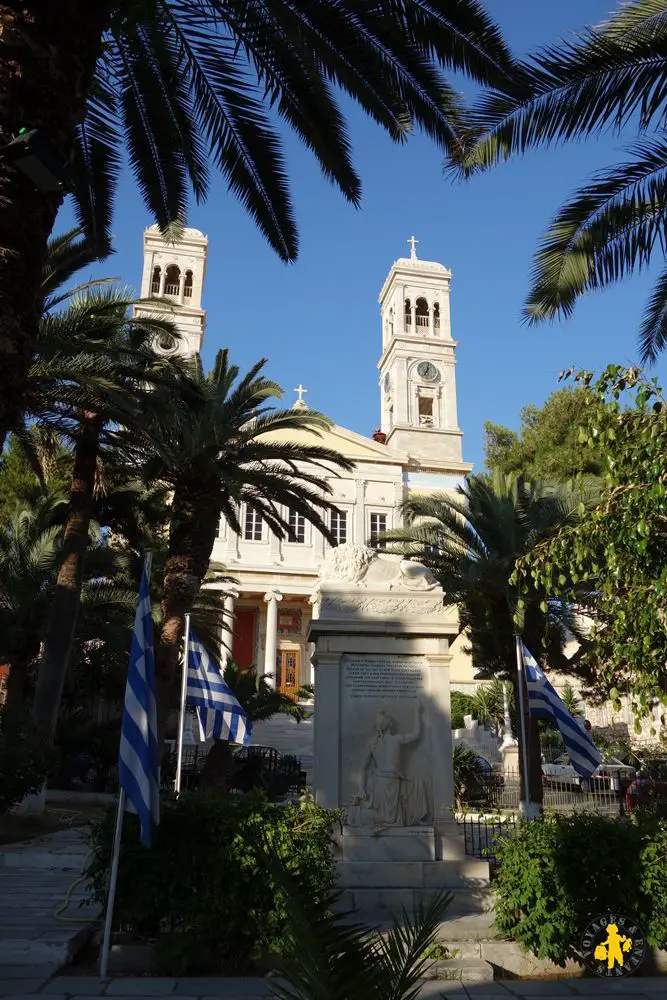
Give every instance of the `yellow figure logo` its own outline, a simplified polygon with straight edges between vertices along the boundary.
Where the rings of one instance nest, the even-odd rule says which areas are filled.
[[[607,936],[606,940],[598,944],[595,949],[594,956],[595,960],[600,961],[607,961],[607,968],[612,971],[616,965],[623,967],[624,963],[624,958],[623,954],[632,951],[633,943],[630,937],[619,933],[617,925],[611,922],[607,927]]]

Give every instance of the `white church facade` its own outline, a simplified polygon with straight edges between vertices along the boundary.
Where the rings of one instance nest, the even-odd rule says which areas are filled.
[[[366,545],[382,531],[400,526],[402,500],[415,491],[453,491],[473,467],[463,459],[462,433],[458,425],[456,383],[456,341],[452,335],[450,300],[452,273],[440,263],[418,259],[413,238],[409,255],[393,262],[379,295],[380,326],[377,332],[379,353],[380,426],[370,437],[334,424],[318,442],[351,458],[355,470],[331,476],[332,497],[337,509],[328,514],[330,528],[337,544],[353,542]],[[233,631],[224,641],[221,659],[232,657],[243,669],[254,665],[288,695],[305,685],[314,682],[310,631],[313,595],[330,543],[298,514],[286,511],[291,530],[289,539],[277,539],[251,506],[240,511],[241,535],[221,521],[211,560],[237,581],[221,593]],[[155,347],[163,353],[194,353],[202,348],[207,317],[202,303],[209,240],[198,230],[186,229],[177,245],[165,245],[156,226],[145,230],[141,298],[162,297],[170,303],[170,315],[180,335],[176,343],[164,338]],[[442,609],[450,637],[450,688],[471,693],[478,687],[454,609]],[[586,713],[595,725],[634,721],[629,706],[614,718],[609,703]],[[303,395],[316,399],[316,386],[307,391],[299,384],[294,407],[307,408]],[[135,305],[135,313],[154,313],[159,303]],[[568,678],[551,678],[560,687]]]

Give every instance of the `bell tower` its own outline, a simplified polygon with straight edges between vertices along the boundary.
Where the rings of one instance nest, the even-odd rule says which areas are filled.
[[[393,448],[405,452],[421,466],[450,466],[464,472],[462,456],[462,432],[458,429],[455,374],[455,342],[451,337],[450,306],[451,272],[440,263],[418,259],[416,248],[417,240],[413,237],[409,240],[411,256],[395,261],[385,281],[379,297],[382,325],[382,355],[379,362],[381,401],[381,429],[387,436],[387,444]]]
[[[158,297],[165,299],[165,303],[152,302],[140,303],[134,306],[134,317],[165,315],[176,327],[182,339],[177,343],[165,336],[156,338],[155,350],[162,354],[192,354],[200,351],[204,336],[206,314],[202,307],[202,295],[209,239],[197,229],[185,228],[179,241],[174,244],[164,242],[158,227],[154,225],[144,230],[144,259],[141,289],[141,298],[146,299]]]

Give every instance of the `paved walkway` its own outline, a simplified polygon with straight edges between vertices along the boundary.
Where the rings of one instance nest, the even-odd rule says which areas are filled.
[[[57,976],[49,978],[48,972],[40,979],[37,968],[29,978],[29,970],[0,966],[0,997],[33,1000],[62,1000],[107,997],[142,1000],[165,997],[216,1000],[268,1000],[272,994],[272,986],[278,981],[269,979],[250,979],[190,978],[174,979],[151,977],[106,979]],[[459,982],[433,981],[424,983],[419,1000],[436,1000],[441,997],[457,1000],[527,1000],[534,998],[561,1000],[589,997],[599,1000],[664,1000],[667,996],[667,977],[632,977],[622,980],[611,980],[588,978],[544,981],[510,980],[465,985]]]
[[[79,907],[85,896],[83,884],[71,888],[79,877],[89,850],[84,836],[78,829],[68,829],[23,843],[5,846],[0,851],[0,966],[59,968],[69,961],[89,935],[100,908],[91,906]],[[66,896],[70,889],[69,903],[65,909]]]

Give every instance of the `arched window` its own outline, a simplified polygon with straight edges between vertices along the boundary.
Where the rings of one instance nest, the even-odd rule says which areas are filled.
[[[429,326],[429,308],[427,300],[421,297],[416,300],[416,327],[423,332],[427,331]]]
[[[192,270],[187,269],[185,273],[184,296],[188,298],[192,297],[193,289],[193,274]]]
[[[411,303],[410,299],[405,298],[405,326],[410,328],[411,324]]]
[[[159,294],[160,288],[161,266],[155,266],[153,270],[151,286],[151,294]]]
[[[435,301],[433,308],[433,325],[434,331],[438,331],[440,328],[440,316],[439,303]]]
[[[171,264],[166,268],[165,295],[178,296],[179,292],[180,278],[180,269],[176,264]]]

